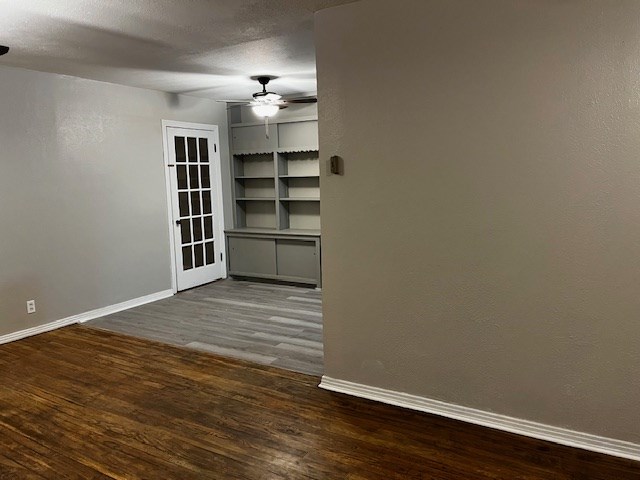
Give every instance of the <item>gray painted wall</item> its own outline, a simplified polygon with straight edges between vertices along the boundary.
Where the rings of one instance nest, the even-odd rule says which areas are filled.
[[[162,144],[161,119],[213,124],[219,125],[226,204],[231,207],[230,197],[227,124],[225,105],[206,100],[0,66],[0,335],[6,334],[171,288],[169,238]],[[25,304],[28,299],[36,299],[38,313],[27,316]],[[224,218],[229,226],[233,225],[230,207]]]
[[[331,377],[396,390],[517,417],[634,442],[640,442],[640,92],[640,3],[635,0],[429,0],[371,0],[319,12],[316,17],[316,34],[322,159],[337,153],[344,157],[345,176],[321,176],[326,374]]]

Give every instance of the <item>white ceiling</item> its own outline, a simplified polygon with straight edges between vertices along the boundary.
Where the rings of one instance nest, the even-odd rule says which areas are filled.
[[[245,99],[260,88],[258,83],[249,77],[257,75],[273,75],[279,77],[270,84],[270,89],[283,94],[311,94],[316,92],[315,55],[313,40],[313,11],[349,2],[354,0],[0,0],[0,44],[11,46],[11,51],[0,59],[0,64],[58,73],[139,87],[217,99]]]

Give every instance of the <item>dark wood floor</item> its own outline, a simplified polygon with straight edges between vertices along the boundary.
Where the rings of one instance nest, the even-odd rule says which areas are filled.
[[[591,453],[320,390],[315,377],[85,327],[75,326],[0,346],[0,479],[9,479],[335,479],[366,480],[379,479],[479,480],[483,479],[640,480],[640,464]]]

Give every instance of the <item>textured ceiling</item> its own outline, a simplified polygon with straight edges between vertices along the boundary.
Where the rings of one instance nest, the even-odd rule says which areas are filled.
[[[313,11],[349,2],[354,0],[0,0],[0,43],[11,47],[9,54],[0,58],[0,64],[63,74],[140,87],[218,99],[246,98],[260,86],[249,77],[264,74],[280,77],[270,85],[271,89],[284,94],[306,94],[316,92],[315,53],[313,41]]]

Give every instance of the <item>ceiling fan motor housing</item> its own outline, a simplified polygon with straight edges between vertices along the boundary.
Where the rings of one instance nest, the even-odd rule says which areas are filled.
[[[257,80],[262,87],[262,91],[252,94],[253,101],[224,100],[228,103],[239,103],[251,106],[266,105],[276,105],[281,109],[286,108],[290,104],[316,103],[317,99],[314,97],[306,97],[290,99],[288,98],[283,98],[283,96],[274,92],[267,91],[266,86],[271,80],[278,77],[266,76],[259,76],[250,78],[253,80]]]
[[[268,84],[271,79],[271,77],[267,76],[261,76],[257,77],[257,79],[260,84],[263,85],[263,89]]]
[[[262,85],[263,91],[254,93],[253,96],[254,100],[262,102],[276,102],[280,100],[282,96],[273,92],[266,91],[266,86],[272,78],[264,75],[257,78],[258,82]]]

